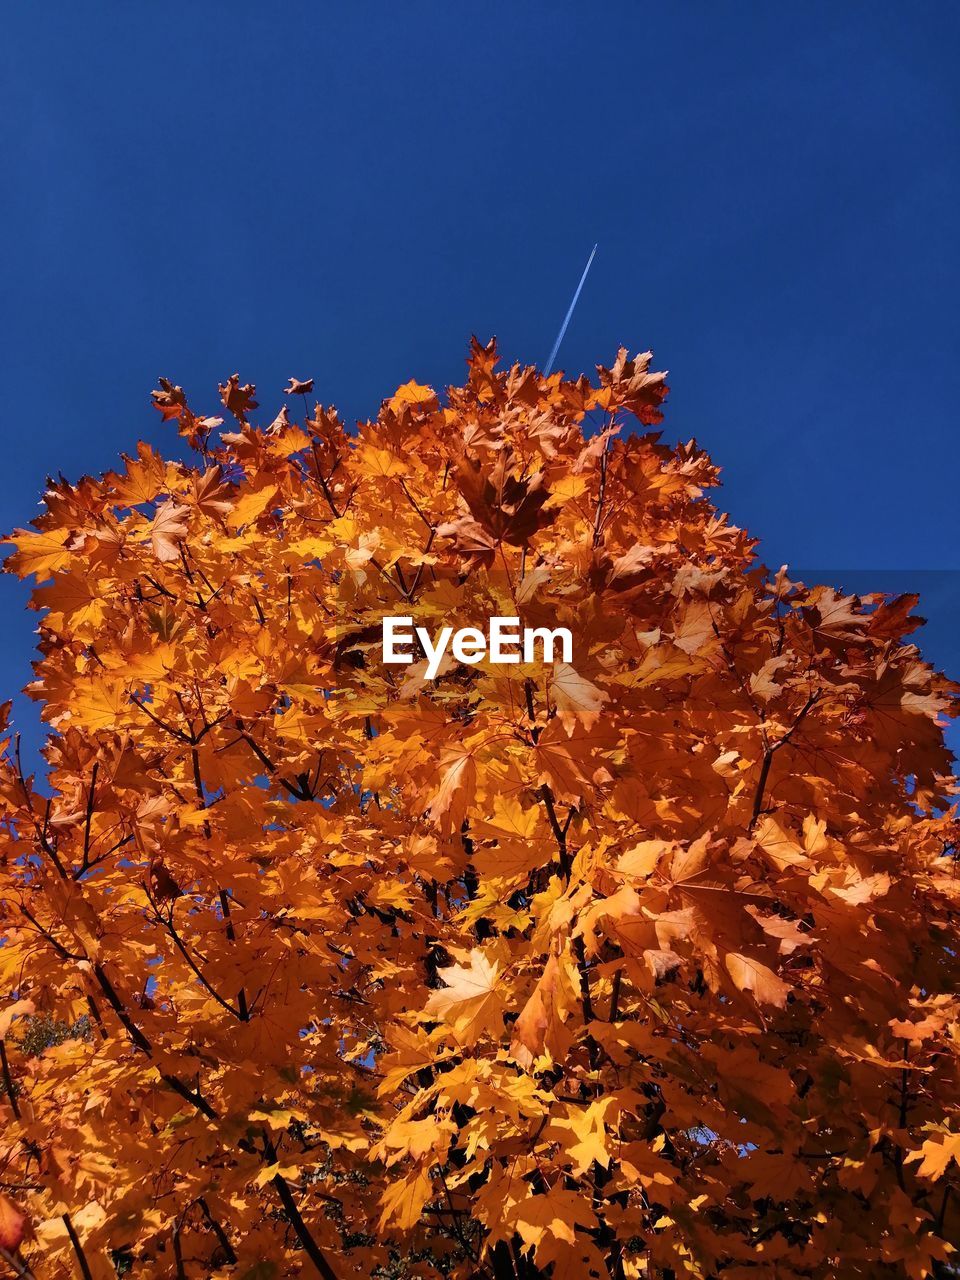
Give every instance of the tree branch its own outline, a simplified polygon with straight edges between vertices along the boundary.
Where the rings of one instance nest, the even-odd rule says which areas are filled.
[[[72,1222],[68,1213],[64,1213],[62,1216],[67,1232],[75,1253],[80,1271],[83,1280],[94,1280],[80,1241],[73,1226]]]

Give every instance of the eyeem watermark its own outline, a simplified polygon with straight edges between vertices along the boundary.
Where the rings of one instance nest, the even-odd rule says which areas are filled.
[[[563,627],[552,629],[543,627],[523,628],[518,617],[493,617],[489,619],[487,634],[477,628],[466,627],[455,630],[449,626],[442,627],[434,641],[426,627],[414,626],[413,617],[389,616],[382,619],[383,661],[389,664],[409,664],[414,661],[413,650],[414,641],[418,641],[427,659],[426,680],[435,679],[448,648],[455,662],[467,665],[476,665],[486,660],[492,664],[545,663],[572,662],[573,641],[570,630]]]

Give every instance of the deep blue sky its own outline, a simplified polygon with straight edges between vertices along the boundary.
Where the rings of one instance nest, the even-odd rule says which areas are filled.
[[[460,378],[468,334],[497,335],[507,359],[544,360],[591,244],[601,248],[558,361],[569,370],[587,370],[622,344],[653,348],[673,387],[665,430],[670,438],[696,436],[726,469],[722,505],[763,540],[767,562],[844,569],[950,569],[957,565],[955,526],[960,169],[960,7],[954,3],[501,4],[83,3],[6,6],[0,55],[2,144],[0,410],[3,422],[0,526],[26,523],[49,471],[101,472],[140,437],[169,441],[148,401],[158,373],[183,384],[196,407],[216,408],[216,383],[235,369],[258,385],[264,413],[276,409],[286,377],[315,375],[321,398],[364,417],[407,377],[441,385]],[[2,691],[26,682],[34,618],[21,612],[25,589],[0,579]],[[956,599],[930,638],[930,657],[951,664]],[[950,576],[938,575],[936,595],[950,597]]]

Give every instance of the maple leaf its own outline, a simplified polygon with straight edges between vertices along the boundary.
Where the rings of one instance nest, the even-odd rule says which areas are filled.
[[[24,576],[34,573],[39,581],[43,581],[68,565],[73,555],[66,545],[71,536],[69,529],[56,530],[36,532],[25,530],[18,530],[6,541],[17,546],[18,550],[7,562],[8,570]]]
[[[168,492],[176,483],[175,470],[149,447],[141,442],[138,446],[136,459],[124,456],[125,474],[111,474],[110,478],[118,501],[129,507],[154,503],[161,494]]]
[[[477,776],[476,760],[472,751],[456,750],[447,755],[442,762],[445,766],[439,788],[429,805],[431,816],[434,821],[442,824],[447,828],[457,828],[462,824],[474,792]]]
[[[559,716],[568,734],[572,734],[578,722],[587,730],[591,729],[600,716],[603,704],[609,700],[609,695],[578,673],[572,665],[560,662],[555,665],[549,684],[550,694],[556,704]]]
[[[579,997],[579,977],[567,954],[562,959],[551,953],[537,983],[514,1025],[514,1036],[509,1049],[516,1061],[528,1071],[532,1069],[535,1059],[541,1056],[556,1030],[568,1017],[575,1002]]]
[[[508,880],[526,878],[532,869],[553,863],[556,851],[553,837],[544,826],[544,816],[541,810],[534,807],[524,808],[515,797],[501,795],[494,798],[492,815],[479,820],[473,828],[476,839],[490,842],[490,847],[478,850],[476,856],[491,878],[501,877]]]
[[[227,384],[219,384],[221,400],[227,410],[241,423],[245,423],[248,414],[258,406],[255,396],[255,386],[251,384],[239,385],[239,374],[235,373],[228,378]]]
[[[603,1168],[608,1168],[612,1157],[607,1141],[605,1117],[615,1101],[611,1096],[590,1102],[586,1107],[566,1107],[566,1118],[554,1120],[550,1127],[550,1134],[563,1141],[565,1161],[569,1164],[575,1176],[586,1172],[595,1162]]]
[[[575,1231],[576,1227],[588,1228],[593,1226],[594,1219],[588,1207],[577,1193],[554,1187],[542,1194],[531,1195],[519,1202],[509,1216],[509,1221],[525,1244],[533,1249],[539,1258],[545,1256],[541,1246],[551,1238],[572,1245],[576,1240]]]
[[[601,717],[588,729],[583,725],[564,728],[559,717],[550,722],[536,742],[536,751],[539,764],[538,782],[549,784],[559,799],[575,803],[612,778],[605,764],[605,754],[611,750],[616,737],[611,725]]]
[[[189,507],[178,503],[172,499],[168,499],[160,505],[150,526],[150,539],[153,553],[157,560],[167,563],[179,560],[180,556],[179,546],[189,533]]]
[[[277,485],[270,484],[258,489],[251,490],[243,494],[236,499],[229,514],[227,522],[230,527],[238,529],[254,522],[267,510],[277,493]]]
[[[808,866],[809,862],[800,843],[786,830],[776,815],[766,815],[758,825],[754,833],[754,839],[775,868],[782,871],[791,868]]]
[[[119,681],[110,681],[100,678],[94,678],[91,682],[79,688],[75,694],[71,705],[73,714],[92,732],[112,728],[121,717],[128,703],[128,698],[123,683]]]
[[[160,389],[151,392],[151,396],[154,407],[159,410],[164,421],[172,419],[178,421],[188,406],[182,387],[174,385],[164,377],[159,378]]]
[[[601,387],[595,398],[597,404],[608,411],[623,405],[643,423],[653,425],[662,420],[661,404],[667,393],[666,374],[662,372],[648,372],[653,352],[647,351],[630,360],[626,348],[620,348],[614,365],[609,369],[597,365]]]
[[[606,560],[604,564],[604,582],[607,587],[617,592],[631,589],[650,578],[659,554],[657,548],[638,544],[622,555],[615,557],[612,561]]]
[[[289,395],[299,394],[304,395],[308,395],[313,391],[314,385],[314,379],[310,378],[302,381],[292,377],[289,380],[289,386],[284,389],[284,394]]]
[[[728,952],[724,957],[725,967],[739,990],[750,992],[759,1003],[770,1004],[780,1008],[785,1007],[790,989],[771,969],[754,958],[737,952]]]
[[[487,468],[480,460],[463,453],[457,456],[454,463],[457,486],[473,518],[497,543],[504,541],[516,546],[525,545],[537,530],[551,523],[555,516],[555,511],[544,509],[551,495],[545,484],[545,474],[541,471],[528,476],[512,475],[513,460],[508,450],[502,450],[493,468]]]
[[[173,420],[177,422],[179,434],[194,448],[203,451],[206,447],[211,430],[222,423],[222,419],[213,417],[198,417],[189,409],[182,388],[160,377],[160,390],[156,390],[151,393],[153,405],[160,411],[164,421]]]
[[[904,1038],[913,1044],[920,1045],[927,1039],[943,1032],[944,1028],[944,1020],[942,1016],[929,1016],[918,1022],[896,1019],[890,1020],[889,1025],[894,1035]]]
[[[409,406],[433,411],[437,406],[437,397],[432,388],[411,381],[399,388],[389,402],[390,409],[395,413],[400,413]]]
[[[500,1030],[503,1005],[501,994],[498,989],[499,961],[489,959],[481,949],[475,947],[468,955],[466,964],[458,963],[438,970],[445,987],[431,993],[425,1008],[427,1018],[443,1018],[463,1043],[470,1044],[487,1031],[493,1035]]]
[[[222,474],[220,466],[211,466],[200,476],[193,476],[191,482],[192,500],[201,513],[212,516],[226,516],[233,507],[231,486],[222,483]]]
[[[388,1225],[402,1231],[408,1231],[416,1224],[420,1217],[423,1207],[432,1194],[432,1185],[428,1172],[422,1168],[391,1183],[385,1190],[381,1198],[382,1212],[379,1223],[379,1229],[384,1230]]]
[[[497,542],[493,535],[475,520],[469,517],[461,517],[460,519],[441,523],[437,528],[437,534],[442,538],[450,539],[455,550],[466,558],[466,566],[468,570],[483,566],[490,567],[496,560]]]
[[[74,571],[58,574],[56,579],[50,586],[39,588],[34,597],[39,606],[51,609],[54,615],[70,620],[71,625],[79,630],[88,625],[96,627],[103,622],[107,605],[97,589],[96,581],[87,576]]]
[[[920,1149],[909,1153],[906,1157],[906,1162],[921,1161],[917,1171],[919,1176],[938,1180],[943,1177],[951,1161],[960,1165],[960,1134],[948,1134],[926,1140]]]
[[[286,405],[282,405],[278,413],[272,422],[266,429],[266,435],[273,437],[280,436],[292,426]]]

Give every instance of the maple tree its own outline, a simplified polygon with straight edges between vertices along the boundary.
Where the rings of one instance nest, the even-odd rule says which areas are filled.
[[[519,367],[498,371],[494,346],[473,345],[467,382],[443,396],[409,382],[353,433],[296,378],[271,425],[254,426],[255,390],[234,375],[219,390],[233,424],[193,413],[181,388],[162,380],[153,403],[186,442],[192,462],[167,461],[146,444],[103,478],[51,482],[34,528],[16,532],[8,569],[37,579],[31,602],[41,615],[34,696],[48,725],[45,780],[27,777],[11,735],[1,760],[0,1256],[19,1277],[382,1276],[533,1277],[920,1277],[947,1271],[960,1230],[960,1110],[955,787],[942,730],[957,690],[909,644],[916,597],[848,597],[762,569],[753,542],[706,499],[718,471],[694,442],[670,448],[655,431],[667,387],[646,355],[601,368],[597,384]],[[572,630],[573,662],[467,666],[446,655],[437,677],[381,661],[381,621],[394,614],[470,627],[500,615]]]

